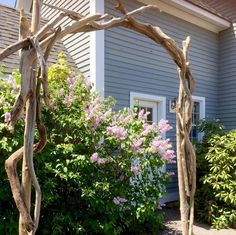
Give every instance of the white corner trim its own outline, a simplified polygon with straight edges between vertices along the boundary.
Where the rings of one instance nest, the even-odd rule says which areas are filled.
[[[196,96],[192,96],[193,102],[196,101],[194,102],[199,102],[200,106],[200,119],[204,119],[206,115],[206,104],[205,97]],[[202,140],[203,136],[204,136],[204,132],[200,132],[199,134],[198,132],[198,139],[201,140]]]
[[[32,0],[16,0],[16,1],[15,5],[16,9],[21,10],[19,9],[23,9],[27,12],[30,12],[32,4]]]
[[[170,0],[166,1],[160,0],[137,0],[145,4],[150,4],[155,5],[162,11],[179,18],[189,22],[203,28],[216,33],[220,32],[220,31],[230,27],[231,23],[224,19],[205,10],[199,7],[187,2],[183,0]]]
[[[159,120],[160,119],[166,119],[166,97],[159,96],[147,94],[134,92],[130,92],[130,108],[133,108],[135,104],[135,99],[147,101],[157,102],[159,106],[158,113]]]
[[[200,119],[201,119],[205,118],[206,114],[206,104],[205,97],[196,96],[192,96],[193,101],[201,103],[200,104]]]
[[[104,86],[105,66],[105,41],[104,30],[100,30],[102,31],[95,31],[90,33],[90,78],[94,85],[94,89],[103,97],[104,97]],[[99,13],[104,14],[105,9],[104,8],[104,0],[90,0],[90,14],[92,14]]]

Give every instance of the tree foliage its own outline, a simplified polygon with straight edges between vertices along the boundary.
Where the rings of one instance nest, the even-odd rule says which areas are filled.
[[[231,227],[236,225],[236,173],[236,159],[235,155],[236,147],[236,131],[224,132],[224,127],[215,121],[213,122],[206,121],[202,123],[202,130],[206,132],[203,142],[198,148],[198,174],[200,179],[198,184],[197,203],[197,207],[198,215],[201,220],[209,222],[213,227],[218,229]]]

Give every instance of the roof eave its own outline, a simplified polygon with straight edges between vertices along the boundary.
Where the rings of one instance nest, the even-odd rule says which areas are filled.
[[[179,18],[183,20],[187,21],[198,26],[206,29],[215,33],[219,33],[219,32],[228,28],[231,26],[231,22],[228,21],[210,12],[190,3],[183,0],[169,0],[168,3],[166,1],[160,0],[137,0],[145,4],[150,4],[155,5],[162,11]]]

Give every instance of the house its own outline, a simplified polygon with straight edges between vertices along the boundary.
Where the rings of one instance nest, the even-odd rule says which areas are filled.
[[[11,44],[15,43],[18,39],[19,31],[19,11],[13,8],[3,5],[0,4],[0,51],[1,51]],[[15,69],[19,68],[19,53],[17,52],[13,54],[11,54],[11,55],[0,62],[0,65],[6,65],[6,72],[10,73],[11,72]],[[55,63],[57,59],[57,56],[58,52],[62,51],[66,51],[66,50],[62,42],[57,42],[54,47],[53,46],[52,52],[49,58],[49,64]],[[68,60],[71,66],[76,67],[76,66],[73,59],[69,56],[68,55]],[[41,24],[44,25],[47,21],[48,20],[42,20]],[[29,19],[30,19],[30,14],[26,13]]]
[[[194,101],[192,139],[201,137],[195,128],[199,120],[205,117],[214,118],[220,118],[228,130],[236,127],[236,97],[234,93],[236,89],[236,41],[235,27],[236,13],[236,4],[234,0],[223,1],[201,0],[123,0],[128,10],[135,9],[146,4],[156,4],[161,11],[153,10],[144,13],[137,17],[142,21],[157,25],[181,46],[184,39],[189,35],[191,36],[190,57],[190,62],[193,74],[196,81],[196,90],[193,97]],[[175,64],[169,56],[161,47],[142,35],[122,28],[115,28],[110,30],[88,33],[82,33],[65,37],[63,43],[79,69],[94,82],[96,90],[105,96],[113,96],[117,101],[117,109],[134,105],[137,100],[139,105],[151,112],[149,119],[155,122],[162,118],[168,119],[171,124],[175,127],[175,114],[170,107],[171,102],[178,96],[178,77]],[[111,0],[47,0],[43,2],[76,11],[84,15],[97,12],[115,15],[119,14],[113,9],[117,1]],[[177,176],[168,186],[168,195],[166,200],[174,200],[178,198]],[[42,16],[47,19],[52,19],[58,14],[57,10],[52,9],[47,6],[42,6]],[[23,7],[26,11],[30,11],[32,7],[32,0],[17,0],[15,7],[19,9]],[[176,172],[176,165],[167,165],[165,169]],[[175,129],[167,136],[174,141],[175,137]],[[71,20],[67,19],[64,24],[70,24]]]

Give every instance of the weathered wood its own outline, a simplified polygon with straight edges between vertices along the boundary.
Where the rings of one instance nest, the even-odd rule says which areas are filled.
[[[21,16],[20,41],[8,47],[0,53],[0,60],[21,49],[21,57],[20,70],[22,75],[21,88],[20,93],[11,112],[11,124],[13,127],[26,104],[26,115],[25,126],[24,147],[17,151],[15,155],[10,157],[6,163],[6,167],[11,185],[13,194],[15,200],[21,216],[21,220],[20,235],[27,235],[27,229],[30,234],[34,235],[38,225],[40,211],[41,195],[40,188],[35,173],[33,163],[34,143],[34,134],[35,118],[38,126],[44,127],[41,121],[41,110],[40,95],[41,83],[43,86],[45,103],[49,106],[49,99],[47,77],[47,70],[46,61],[53,44],[58,40],[69,34],[74,34],[78,32],[88,32],[113,28],[116,27],[123,27],[145,35],[158,44],[163,47],[177,65],[180,82],[176,114],[177,152],[178,177],[179,185],[181,218],[183,235],[192,235],[192,230],[194,215],[194,196],[196,188],[196,158],[194,149],[189,138],[189,134],[192,126],[192,110],[193,106],[192,97],[192,93],[195,88],[195,83],[189,66],[188,53],[190,41],[189,36],[183,43],[183,48],[178,47],[174,40],[164,33],[159,27],[144,23],[135,19],[135,16],[149,9],[155,9],[158,7],[152,6],[145,6],[128,13],[121,0],[119,0],[116,9],[123,14],[119,17],[114,17],[107,14],[99,14],[84,16],[73,11],[45,4],[50,7],[58,10],[62,12],[56,19],[48,23],[40,30],[38,30],[40,14],[40,0],[34,0],[33,7],[33,14],[30,35],[27,19]],[[30,215],[31,179],[35,188],[36,194],[34,217],[33,222]],[[20,185],[16,170],[16,164],[21,157],[23,153],[22,180],[22,185]],[[61,29],[59,25],[65,16],[67,16],[76,21],[71,25]],[[37,77],[37,60],[41,66]]]
[[[34,228],[29,232],[33,235],[37,229],[39,218],[41,203],[41,192],[40,187],[37,180],[34,168],[33,159],[34,132],[36,116],[36,80],[37,62],[36,57],[27,62],[29,63],[23,65],[23,67],[28,67],[30,72],[29,80],[28,84],[29,88],[28,99],[26,102],[25,133],[24,131],[24,147],[22,169],[22,185],[24,196],[25,202],[29,212],[30,212],[31,208],[31,186],[33,182],[35,190],[36,196],[35,200],[34,219]],[[40,0],[33,0],[33,9],[31,25],[31,32],[34,36],[39,29],[40,11]],[[20,218],[20,222],[19,233],[21,235],[27,235],[28,233],[25,229],[22,222],[22,218]],[[25,80],[25,75],[26,74],[22,73],[22,80]]]

